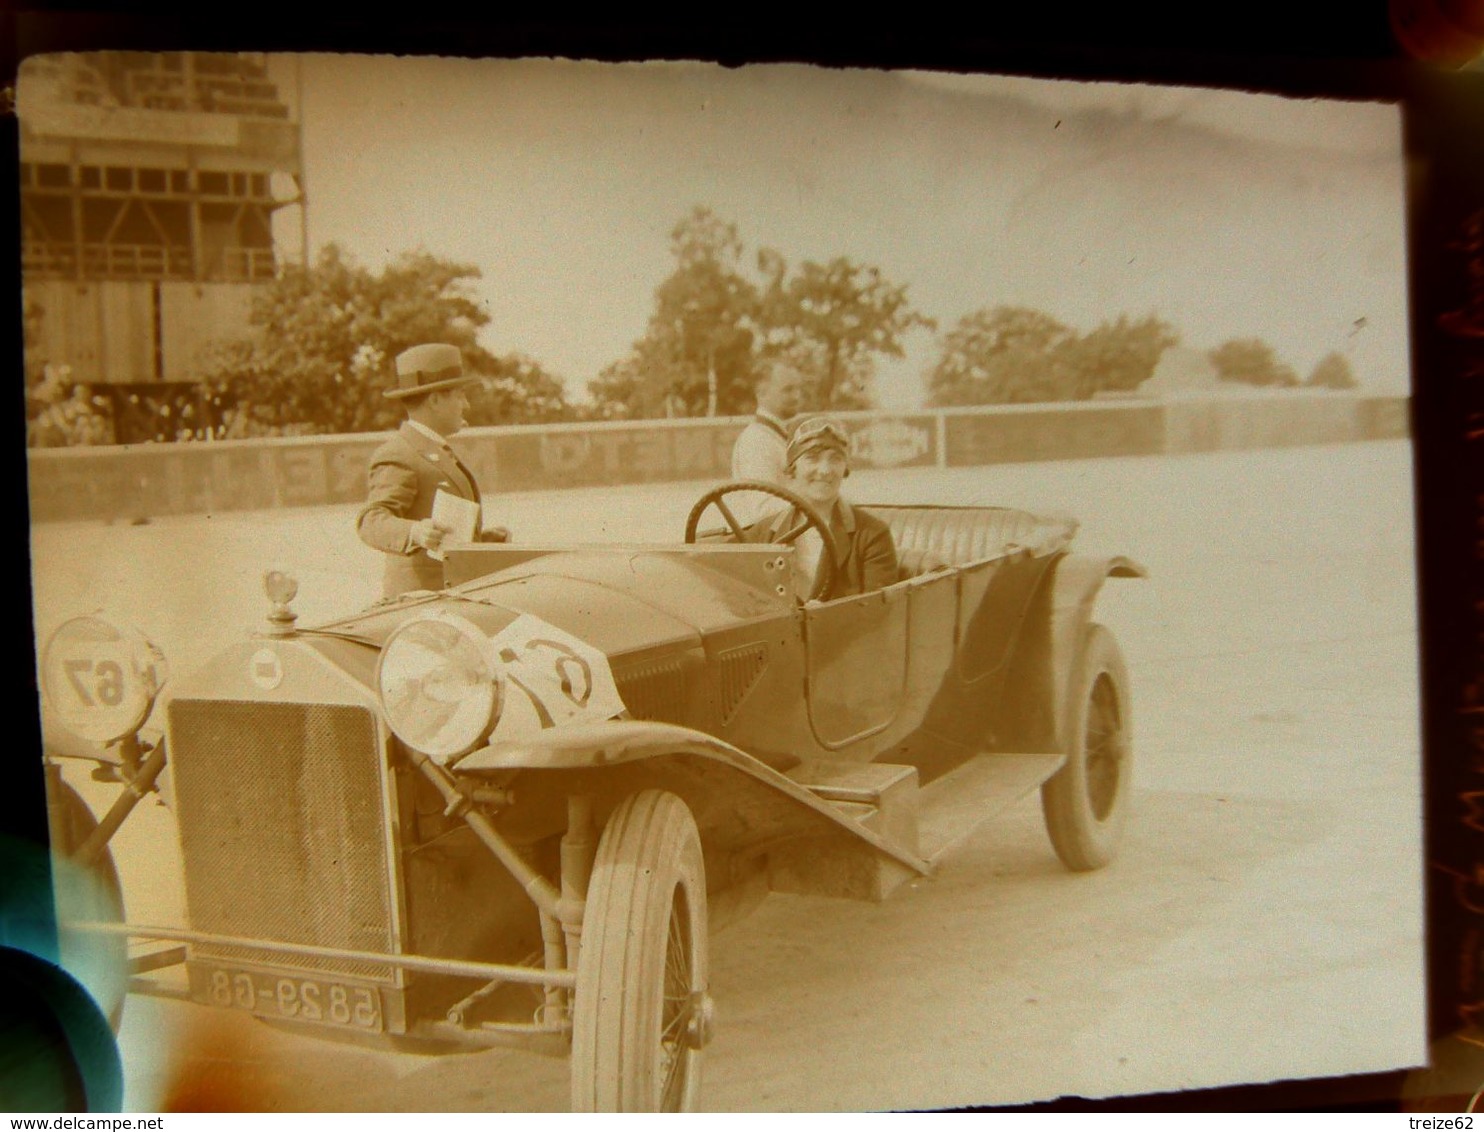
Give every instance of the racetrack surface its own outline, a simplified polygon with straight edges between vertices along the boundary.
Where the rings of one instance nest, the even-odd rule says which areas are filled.
[[[707,1055],[701,1103],[711,1110],[847,1110],[1018,1103],[1062,1095],[1100,1096],[1392,1069],[1424,1060],[1418,697],[1409,444],[1391,441],[1326,447],[853,475],[846,492],[854,501],[987,503],[1069,513],[1082,521],[1076,549],[1128,554],[1149,568],[1149,580],[1108,582],[1098,606],[1127,656],[1135,709],[1136,791],[1123,855],[1101,873],[1070,875],[1056,862],[1033,798],[949,851],[938,872],[879,905],[776,895],[712,942],[712,983],[720,1023]],[[76,613],[103,606],[145,629],[182,673],[261,623],[263,568],[281,563],[301,579],[296,608],[305,622],[352,610],[379,595],[379,561],[352,532],[353,506],[156,520],[147,525],[45,524],[32,530],[38,634]],[[428,1059],[323,1044],[198,1007],[131,998],[122,1034],[130,1108],[158,1108],[169,1081],[186,1079],[230,1106],[296,1110],[564,1109],[567,1063],[511,1050]],[[676,541],[700,483],[516,495],[487,501],[488,515],[531,543]],[[183,917],[174,832],[167,810],[147,805],[114,840],[132,920],[159,923]],[[110,792],[69,767],[69,777],[97,809]]]

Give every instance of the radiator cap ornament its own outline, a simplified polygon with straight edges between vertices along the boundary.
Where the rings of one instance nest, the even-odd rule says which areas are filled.
[[[282,569],[270,569],[263,578],[265,591],[272,605],[267,618],[268,626],[267,631],[270,636],[289,636],[293,634],[297,616],[288,605],[298,592],[298,582],[292,575]]]

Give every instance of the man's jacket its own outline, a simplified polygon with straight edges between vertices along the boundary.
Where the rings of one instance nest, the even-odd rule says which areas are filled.
[[[412,543],[409,536],[414,521],[431,518],[436,492],[440,489],[480,504],[480,495],[472,474],[448,448],[404,422],[399,431],[378,448],[370,458],[368,501],[357,517],[357,530],[362,541],[385,554],[384,595],[390,597],[415,589],[441,590],[444,585],[443,564]]]

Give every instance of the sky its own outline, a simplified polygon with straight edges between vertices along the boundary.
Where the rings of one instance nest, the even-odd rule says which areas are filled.
[[[1344,353],[1365,388],[1395,394],[1408,390],[1401,116],[1391,105],[1286,99],[1238,92],[784,65],[631,64],[314,55],[272,61],[284,97],[301,100],[310,251],[334,240],[372,268],[415,248],[478,266],[484,276],[475,289],[491,318],[480,339],[493,352],[524,352],[565,379],[573,396],[643,333],[657,284],[672,270],[668,233],[697,204],[736,224],[751,259],[761,246],[779,250],[791,264],[844,256],[876,265],[945,331],[969,312],[1001,303],[1034,306],[1084,332],[1121,314],[1167,318],[1189,347],[1206,351],[1233,337],[1263,337],[1303,376],[1330,350]],[[881,365],[874,392],[884,408],[918,407],[939,338],[920,329],[908,336],[906,358]],[[298,249],[298,208],[279,214],[285,246]]]

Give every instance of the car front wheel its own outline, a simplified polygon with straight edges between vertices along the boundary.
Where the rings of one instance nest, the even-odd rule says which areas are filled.
[[[679,796],[648,789],[625,800],[610,817],[599,844],[589,886],[578,967],[573,1020],[572,1100],[575,1111],[686,1111],[694,1105],[699,1085],[702,1047],[709,1038],[711,1008],[707,990],[707,904],[701,843],[694,819]]]
[[[1067,868],[1080,871],[1102,868],[1115,857],[1126,819],[1132,764],[1131,713],[1127,668],[1112,633],[1095,623],[1086,630],[1079,667],[1069,685],[1068,755],[1066,763],[1042,788],[1043,813],[1053,847]]]
[[[105,846],[91,865],[83,868],[71,859],[99,824],[79,794],[50,768],[47,777],[47,797],[53,855],[53,887],[61,964],[82,981],[94,995],[116,1033],[121,1025],[128,980],[127,939],[121,935],[99,935],[67,930],[68,922],[123,923],[124,913],[122,890],[111,850]]]

